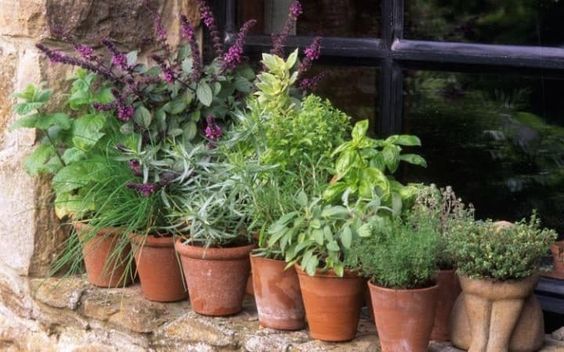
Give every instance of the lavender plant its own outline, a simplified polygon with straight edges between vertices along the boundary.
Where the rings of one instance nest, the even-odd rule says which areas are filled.
[[[115,98],[111,102],[94,104],[94,109],[111,113],[120,125],[121,134],[139,136],[136,146],[116,145],[122,154],[121,160],[129,163],[132,171],[139,179],[128,186],[137,190],[140,196],[146,197],[168,186],[176,178],[178,169],[166,152],[179,143],[188,148],[195,143],[204,140],[212,143],[221,137],[223,129],[230,124],[233,112],[239,109],[246,95],[251,91],[255,72],[246,65],[243,55],[243,47],[246,36],[255,21],[251,19],[242,26],[234,43],[225,52],[211,9],[204,0],[198,1],[202,21],[209,30],[213,41],[216,57],[207,65],[202,62],[194,28],[185,15],[180,17],[182,41],[174,48],[167,42],[167,32],[158,14],[153,12],[155,49],[150,55],[150,64],[143,64],[138,58],[138,51],[123,52],[109,38],[101,41],[109,56],[98,53],[91,47],[80,43],[74,44],[76,55],[69,55],[40,44],[36,45],[52,62],[81,67],[97,75],[109,85]]]

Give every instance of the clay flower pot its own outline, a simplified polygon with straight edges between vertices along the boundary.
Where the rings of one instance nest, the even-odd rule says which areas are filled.
[[[152,235],[145,236],[135,235],[131,235],[130,239],[133,246],[137,270],[140,278],[143,295],[148,300],[160,302],[170,302],[177,301],[187,298],[187,293],[184,287],[180,265],[174,249],[174,240],[172,236],[166,236],[156,237]]]
[[[304,317],[304,310],[298,277],[293,267],[284,270],[286,263],[281,260],[276,260],[250,255],[251,261],[255,298],[260,325],[266,327],[281,330],[298,330],[304,328],[305,324]]]
[[[560,240],[562,241],[557,241],[551,245],[550,249],[553,256],[554,270],[555,273],[560,274],[564,277],[564,240]]]
[[[450,328],[449,317],[456,300],[461,292],[459,281],[454,269],[450,270],[440,270],[436,278],[438,289],[437,308],[436,308],[434,324],[431,336],[431,340],[440,341],[448,341],[450,338]]]
[[[336,342],[352,340],[356,334],[360,316],[360,312],[365,288],[365,279],[347,271],[343,277],[338,277],[332,272],[317,271],[315,276],[310,276],[298,266],[296,265],[302,295],[311,337],[319,340]]]
[[[383,352],[423,352],[427,351],[433,326],[438,294],[438,285],[419,289],[390,289],[378,286],[369,282],[369,286],[373,305],[375,321],[381,346]]]
[[[519,281],[499,281],[472,279],[460,275],[460,281],[463,293],[459,299],[464,307],[457,306],[453,311],[453,337],[452,341],[457,347],[461,347],[473,352],[518,351],[530,351],[537,350],[542,345],[543,333],[542,313],[539,304],[529,300],[539,276],[535,275]],[[513,336],[518,330],[524,335],[519,344],[515,344]],[[467,329],[464,331],[465,326],[460,315],[467,316]],[[523,325],[524,329],[516,326]],[[523,322],[522,318],[529,318]]]
[[[109,228],[100,229],[96,234],[92,234],[93,229],[91,226],[81,223],[75,223],[74,225],[82,245],[82,250],[88,281],[95,286],[107,288],[128,286],[132,281],[131,275],[126,274],[127,265],[131,251],[130,245],[125,246],[118,252],[118,246],[119,238],[122,234],[119,229]]]
[[[182,244],[182,240],[177,240],[175,244],[176,249],[180,255],[188,289],[192,308],[196,313],[209,316],[225,316],[235,314],[241,311],[250,269],[249,253],[256,246],[252,244],[238,247],[226,248],[207,248]]]

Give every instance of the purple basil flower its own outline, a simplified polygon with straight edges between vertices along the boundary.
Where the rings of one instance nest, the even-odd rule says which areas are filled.
[[[320,44],[321,38],[317,36],[310,45],[304,51],[305,56],[299,66],[299,76],[303,75],[306,72],[311,68],[312,62],[318,59],[320,55]]]
[[[243,52],[243,48],[246,37],[251,28],[256,24],[256,20],[249,20],[243,24],[237,36],[235,43],[229,48],[227,52],[223,57],[223,70],[227,69],[232,70],[236,68],[242,61]]]
[[[94,49],[91,47],[86,45],[80,44],[76,44],[74,47],[77,53],[83,58],[87,60],[92,60],[95,58],[94,53]]]
[[[109,111],[115,109],[116,106],[114,102],[106,104],[97,103],[93,103],[92,106],[95,110],[100,111]]]
[[[127,70],[128,67],[127,58],[124,54],[119,53],[112,56],[112,64],[119,67],[124,70]]]
[[[161,16],[155,12],[154,17],[154,32],[156,37],[158,41],[166,41],[167,37],[167,32],[161,21]]]
[[[175,76],[173,70],[170,68],[164,68],[163,71],[163,78],[167,83],[171,84],[174,82],[175,78]]]
[[[297,18],[303,13],[303,9],[301,4],[300,2],[296,0],[290,5],[289,10],[289,14],[294,17]]]
[[[130,168],[133,172],[135,176],[141,176],[142,174],[141,165],[139,161],[134,159],[130,159],[128,163]]]
[[[283,49],[285,45],[288,36],[290,32],[294,27],[297,21],[297,18],[303,13],[301,3],[297,0],[296,0],[290,5],[287,19],[284,26],[282,30],[279,34],[273,35],[273,48],[271,49],[271,53],[280,57],[283,57],[284,53]]]
[[[210,34],[216,54],[219,57],[223,55],[223,46],[221,36],[216,24],[214,15],[206,0],[197,0],[199,8],[200,16],[205,25],[210,32]]]
[[[128,121],[133,117],[134,113],[134,109],[132,106],[128,106],[120,102],[117,107],[117,115],[118,119],[124,122]]]
[[[325,77],[325,73],[321,73],[312,78],[306,78],[302,79],[299,83],[299,87],[302,91],[306,92],[309,91],[311,92],[317,90],[319,82]]]
[[[206,119],[206,126],[204,132],[206,138],[212,141],[215,141],[222,137],[222,130],[220,126],[215,122],[215,117],[212,115],[208,115]]]
[[[188,20],[186,16],[182,15],[180,19],[181,19],[181,34],[188,42],[190,46],[192,58],[192,73],[191,78],[194,83],[200,80],[202,73],[202,67],[200,53],[198,44],[195,39],[194,35],[194,31],[192,26]]]
[[[154,183],[147,183],[143,184],[137,183],[129,183],[128,182],[127,187],[136,191],[142,195],[144,197],[148,197],[158,190],[159,187],[160,186]]]

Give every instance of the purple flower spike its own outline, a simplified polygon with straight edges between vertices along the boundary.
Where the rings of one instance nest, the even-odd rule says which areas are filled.
[[[306,78],[302,79],[299,83],[299,88],[304,92],[312,92],[316,90],[317,90],[320,81],[325,77],[325,73],[321,73],[316,76],[312,78]]]
[[[202,73],[202,67],[200,53],[198,44],[195,39],[194,35],[194,31],[192,26],[185,15],[181,15],[181,33],[183,37],[187,40],[190,46],[192,58],[192,73],[191,78],[194,83],[200,80]]]
[[[156,37],[158,41],[166,41],[167,37],[167,32],[161,20],[161,16],[155,13],[154,18],[154,29],[155,37]]]
[[[123,104],[119,103],[117,109],[117,115],[118,119],[124,122],[128,121],[133,117],[134,113],[134,108],[131,106],[127,106]]]
[[[310,45],[304,51],[305,56],[303,60],[299,66],[299,76],[303,75],[303,73],[307,72],[311,67],[312,63],[319,58],[320,54],[320,44],[321,38],[317,36]]]
[[[167,83],[171,84],[174,82],[175,78],[175,76],[173,70],[170,68],[165,68],[163,71],[163,78]]]
[[[271,49],[271,53],[280,57],[283,57],[284,51],[283,49],[290,32],[295,26],[297,21],[297,18],[301,15],[303,11],[301,3],[297,0],[290,5],[287,19],[284,26],[282,30],[279,34],[273,35],[273,48]]]
[[[142,195],[144,197],[148,197],[158,190],[159,186],[159,185],[152,183],[141,184],[139,183],[130,183],[126,185],[128,186],[127,187],[136,191]]]
[[[215,141],[222,137],[222,130],[220,126],[215,122],[215,118],[213,115],[209,115],[206,119],[206,126],[204,132],[206,138],[212,141]]]
[[[256,24],[256,20],[249,20],[242,26],[238,34],[235,42],[229,49],[223,58],[223,70],[232,70],[236,68],[242,61],[243,52],[243,48],[246,37],[251,28]]]
[[[87,60],[93,60],[95,57],[93,48],[86,45],[81,44],[77,44],[74,46],[77,53],[83,58]]]
[[[300,2],[296,0],[290,6],[289,11],[290,15],[296,18],[297,18],[303,13],[303,9],[301,4]]]
[[[223,46],[221,36],[216,24],[215,18],[211,9],[208,4],[206,0],[197,0],[198,6],[199,6],[200,16],[205,25],[208,29],[210,33],[215,51],[217,56],[223,56]]]
[[[127,70],[128,68],[127,57],[123,54],[119,53],[112,56],[112,64],[119,67],[124,70]]]
[[[130,168],[133,172],[135,176],[140,176],[142,175],[141,166],[140,162],[138,160],[132,159],[128,162]]]

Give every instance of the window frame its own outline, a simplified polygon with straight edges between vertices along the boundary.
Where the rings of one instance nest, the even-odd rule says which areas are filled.
[[[404,69],[418,69],[465,72],[477,72],[506,71],[529,75],[537,75],[541,72],[544,77],[564,77],[564,48],[554,47],[507,45],[499,44],[486,44],[405,39],[404,34],[405,18],[405,0],[380,0],[381,14],[380,29],[381,37],[367,38],[347,38],[323,37],[321,43],[322,54],[320,63],[348,66],[372,66],[379,69],[378,88],[378,100],[375,105],[379,115],[371,117],[371,125],[377,135],[387,135],[401,132],[403,123],[404,95]],[[226,42],[231,42],[236,34],[237,0],[214,0],[214,6],[219,18],[220,26],[224,29]],[[271,37],[266,35],[250,35],[245,46],[246,54],[255,55],[269,50],[271,46]],[[287,43],[288,49],[302,48],[308,45],[314,37],[308,36],[290,36]]]

